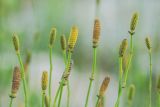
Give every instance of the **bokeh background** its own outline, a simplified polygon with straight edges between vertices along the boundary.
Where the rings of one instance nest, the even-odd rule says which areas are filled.
[[[19,64],[12,44],[12,34],[15,32],[20,36],[21,50],[24,61],[28,50],[32,55],[31,62],[29,66],[29,78],[30,96],[32,107],[41,107],[41,75],[43,70],[49,70],[49,48],[48,50],[49,33],[52,27],[57,27],[57,36],[53,51],[53,85],[52,93],[54,97],[58,84],[58,83],[63,72],[64,68],[62,53],[60,46],[60,37],[63,33],[68,37],[72,25],[77,25],[79,29],[79,34],[78,41],[73,56],[74,64],[70,79],[71,83],[71,107],[80,107],[84,106],[92,65],[92,33],[95,16],[96,6],[96,0],[0,0],[0,107],[7,107],[9,104],[9,96],[11,88],[12,74],[14,66]],[[149,63],[147,51],[144,40],[146,36],[150,35],[152,40],[153,54],[153,107],[156,107],[157,101],[157,92],[156,85],[157,77],[160,73],[160,66],[159,68],[160,60],[159,54],[160,46],[160,30],[159,32],[160,24],[160,0],[154,0],[101,0],[98,12],[98,16],[101,21],[101,25],[102,27],[100,41],[97,54],[97,75],[90,99],[89,107],[94,107],[96,100],[96,96],[101,83],[105,76],[110,75],[111,79],[105,98],[105,107],[113,107],[117,97],[118,87],[118,51],[120,42],[125,38],[129,39],[128,29],[129,29],[132,13],[136,11],[139,13],[139,21],[134,38],[134,54],[132,66],[129,74],[128,85],[133,84],[136,86],[136,91],[135,98],[133,102],[133,107],[139,107],[137,106],[146,107],[148,104],[148,94],[149,72]],[[23,91],[21,86],[16,99],[13,104],[18,107],[23,107]],[[128,88],[124,89],[120,107],[126,106]],[[62,106],[66,107],[66,90],[63,95]]]

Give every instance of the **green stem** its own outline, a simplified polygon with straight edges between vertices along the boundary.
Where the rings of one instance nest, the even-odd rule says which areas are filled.
[[[152,59],[151,50],[149,50],[149,54],[150,64],[150,74],[149,87],[149,107],[152,107]]]
[[[160,107],[160,93],[158,93],[158,106],[156,107]]]
[[[42,90],[42,107],[44,107],[44,103],[45,95],[45,91]]]
[[[130,53],[129,58],[126,69],[125,70],[124,78],[123,85],[122,87],[125,88],[126,86],[126,82],[128,78],[128,73],[131,65],[133,54],[133,34],[130,34]]]
[[[67,82],[67,107],[70,107],[70,90],[69,79]]]
[[[93,48],[93,59],[92,68],[92,72],[89,85],[88,89],[87,94],[85,105],[85,107],[88,107],[88,102],[91,90],[93,80],[94,80],[95,73],[96,67],[96,48]]]
[[[63,57],[65,65],[66,67],[67,63],[67,57],[65,49],[63,52]]]
[[[49,83],[49,91],[48,89],[49,95],[49,107],[50,107],[51,103],[51,97],[52,83],[52,68],[53,70],[52,63],[52,47],[50,47],[49,50],[49,54],[50,66],[50,70]]]
[[[11,98],[10,102],[9,107],[12,107],[13,98]]]
[[[116,102],[115,107],[119,107],[120,98],[122,94],[122,78],[123,74],[122,63],[122,57],[120,57],[119,60],[119,83],[118,96]]]
[[[22,62],[22,60],[20,54],[21,53],[17,53],[17,56],[20,64],[21,70],[20,69],[21,73],[21,77],[23,82],[23,86],[25,98],[25,107],[29,106],[28,105],[28,96],[26,82],[24,68],[24,66]]]
[[[53,107],[56,107],[56,104],[60,90],[61,90],[61,86],[59,86],[58,91],[57,89],[56,95],[54,99]]]
[[[96,103],[96,107],[98,107],[100,101],[100,97],[99,96]]]
[[[59,93],[59,89],[60,90],[63,89],[65,82],[65,78],[64,80],[63,76],[60,82],[59,88],[56,94],[56,98],[55,98],[53,107],[57,106],[56,105],[57,97],[58,97]],[[69,51],[68,56],[67,65],[65,67],[65,71],[63,72],[68,72],[68,68],[69,68],[72,54],[73,53]],[[61,96],[62,95],[59,96],[60,98]],[[64,90],[62,90],[62,91],[63,91]]]
[[[67,82],[67,107],[69,107],[70,103],[70,92],[69,79]],[[66,50],[63,50],[63,55],[65,66],[67,65],[67,61]]]
[[[63,90],[63,85],[60,91],[60,95],[59,98],[58,107],[60,107],[61,103],[62,96]]]

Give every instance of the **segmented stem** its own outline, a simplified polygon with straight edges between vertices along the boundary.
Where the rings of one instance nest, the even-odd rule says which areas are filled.
[[[52,83],[52,68],[53,70],[52,61],[52,47],[50,47],[49,50],[49,54],[50,66],[50,70],[49,83],[49,91],[48,89],[49,95],[49,107],[51,106],[51,97]]]
[[[160,93],[158,93],[158,106],[156,107],[160,107]]]
[[[69,79],[67,82],[67,107],[70,107],[70,90]]]
[[[149,54],[150,66],[150,74],[149,87],[149,107],[152,107],[152,57],[151,50],[149,50]]]
[[[23,87],[25,98],[25,107],[29,106],[28,105],[28,93],[27,89],[25,76],[24,67],[21,57],[19,52],[18,51],[17,55],[19,62],[21,70],[20,69],[21,73],[21,77],[23,82]]]
[[[11,98],[10,101],[9,107],[12,107],[13,98]]]
[[[56,94],[56,98],[55,98],[53,107],[57,106],[56,105],[56,103],[58,95],[59,95],[59,90],[60,92],[62,88],[63,89],[65,82],[66,82],[64,78],[62,76],[61,82],[60,80],[60,84],[58,90]],[[67,70],[70,65],[72,53],[71,51],[68,52],[68,56],[67,65],[65,67],[65,72],[69,72]],[[61,95],[59,96],[59,97],[63,96]],[[63,93],[63,90],[62,91]],[[60,100],[61,100],[62,99],[60,99]],[[60,102],[60,101],[59,100],[59,102]]]
[[[60,107],[61,103],[62,96],[63,92],[63,87],[62,85],[60,92],[59,100],[58,103],[58,107]]]
[[[126,69],[125,68],[124,80],[122,85],[124,85],[121,87],[125,88],[126,87],[126,83],[128,78],[128,73],[131,65],[133,54],[133,34],[130,34],[130,51],[129,58]]]
[[[56,93],[56,95],[54,99],[53,107],[56,107],[56,103],[59,95],[59,93],[61,89],[60,85]]]
[[[70,92],[69,79],[67,82],[67,107],[70,107]],[[63,56],[65,65],[66,67],[67,61],[66,50],[63,50]]]
[[[85,105],[85,107],[88,107],[88,103],[90,95],[92,84],[94,79],[96,67],[96,53],[97,55],[96,51],[97,52],[96,48],[93,48],[93,60],[92,67],[92,71],[90,79],[89,87],[88,88],[86,100]]]
[[[122,78],[123,74],[122,63],[122,57],[120,57],[119,60],[119,82],[118,95],[116,102],[115,107],[119,107],[120,99],[120,98],[122,94]]]

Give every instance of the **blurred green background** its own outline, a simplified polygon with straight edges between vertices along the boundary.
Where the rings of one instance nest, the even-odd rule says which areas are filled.
[[[53,51],[53,90],[52,92],[54,96],[61,76],[64,68],[62,53],[60,46],[60,35],[65,34],[68,38],[71,26],[73,25],[77,25],[79,29],[79,35],[77,44],[73,55],[74,65],[70,79],[72,92],[71,97],[71,107],[82,107],[84,104],[88,86],[90,73],[91,73],[92,57],[92,33],[95,16],[96,4],[96,0],[0,0],[0,107],[7,107],[9,103],[9,97],[11,86],[13,67],[18,64],[17,58],[12,43],[12,35],[15,31],[20,37],[21,51],[24,61],[26,56],[26,52],[30,51],[32,55],[31,62],[29,68],[30,81],[29,82],[31,101],[32,107],[39,107],[41,104],[41,75],[43,70],[49,70],[49,53],[48,44],[49,34],[52,27],[57,27],[57,36]],[[120,0],[101,0],[98,15],[101,21],[102,27],[99,48],[98,46],[97,69],[98,73],[92,93],[93,93],[90,102],[90,107],[95,106],[96,96],[98,89],[105,75],[111,75],[111,82],[105,96],[105,101],[106,107],[113,107],[117,96],[118,78],[118,51],[120,42],[125,38],[129,39],[128,31],[132,13],[136,11],[139,12],[139,21],[134,38],[134,54],[132,66],[129,74],[128,85],[133,84],[136,86],[136,94],[133,103],[133,107],[146,107],[148,103],[149,63],[147,51],[144,40],[146,36],[150,35],[152,40],[153,54],[153,107],[156,107],[157,101],[157,92],[156,85],[157,77],[160,73],[159,63],[160,65],[160,29],[160,0],[154,0],[149,1],[144,0]],[[23,91],[21,86],[17,98],[14,102],[14,106],[23,107]],[[121,106],[126,107],[127,99],[127,87],[123,92],[123,96],[121,102]],[[64,92],[64,97],[62,100],[64,107],[66,106],[66,92]]]

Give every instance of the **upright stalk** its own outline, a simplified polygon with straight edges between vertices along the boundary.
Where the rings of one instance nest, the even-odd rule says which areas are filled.
[[[66,81],[65,82],[65,78],[62,77],[60,83],[58,90],[56,94],[56,96],[54,100],[54,104],[53,107],[57,106],[56,105],[56,102],[60,91],[59,101],[57,102],[59,102],[58,106],[60,106],[61,102],[62,93],[61,95],[62,91],[63,93],[63,88]],[[68,57],[67,64],[65,67],[65,72],[64,73],[68,72],[68,70],[67,72],[68,68],[70,65],[71,60],[72,52],[69,51],[68,53]]]
[[[28,107],[28,95],[27,91],[28,93],[27,89],[26,82],[24,69],[24,65],[23,65],[21,57],[19,52],[18,51],[17,55],[19,62],[21,70],[20,69],[21,73],[21,77],[23,82],[23,87],[25,98],[25,107]]]
[[[69,106],[70,104],[70,92],[69,79],[67,82],[67,107],[71,107]],[[63,50],[63,56],[65,65],[66,67],[67,61],[66,50]]]
[[[158,93],[158,106],[156,107],[160,107],[160,93]]]
[[[125,70],[124,78],[123,85],[122,87],[125,88],[127,79],[128,79],[128,73],[131,65],[133,54],[133,35],[134,34],[130,33],[130,52],[128,61],[127,66]]]
[[[51,94],[52,86],[52,68],[53,70],[52,63],[52,50],[53,46],[56,36],[56,28],[53,27],[51,30],[49,38],[49,54],[50,66],[50,70],[49,83],[49,87],[48,91],[49,97],[49,107],[51,106],[51,96],[52,92]]]
[[[132,16],[132,18],[130,24],[130,32],[129,30],[130,38],[130,53],[129,58],[126,69],[125,70],[125,71],[123,82],[122,86],[123,84],[123,88],[125,88],[127,79],[128,78],[128,74],[130,67],[132,59],[133,53],[133,38],[132,38],[135,33],[135,30],[138,23],[139,15],[137,12],[134,12]]]
[[[58,91],[57,89],[56,95],[54,99],[53,107],[56,107],[56,103],[59,95],[60,90],[61,92],[61,87],[59,85]]]
[[[9,107],[12,107],[13,98],[11,98],[10,101]]]
[[[96,103],[96,107],[98,107],[99,104],[101,99],[99,96]]]
[[[97,52],[96,48],[93,48],[93,60],[92,67],[92,71],[90,79],[89,87],[88,88],[86,100],[85,105],[85,107],[88,107],[88,102],[90,95],[92,84],[95,77],[96,63],[96,53],[97,55],[96,51]]]
[[[49,83],[49,107],[50,107],[51,103],[51,96],[52,82],[52,68],[53,70],[52,61],[52,47],[49,47],[49,52],[50,66],[50,70]]]
[[[60,107],[61,103],[62,96],[63,92],[63,87],[62,85],[60,92],[59,100],[58,105],[58,107]]]
[[[67,107],[70,107],[70,90],[69,79],[67,82]]]
[[[149,54],[150,64],[150,74],[149,87],[149,107],[152,107],[152,59],[151,50],[149,50]]]
[[[122,57],[120,57],[119,60],[119,82],[118,95],[116,102],[115,107],[119,107],[120,98],[122,94],[122,76],[123,72],[122,65]]]

